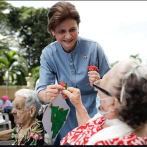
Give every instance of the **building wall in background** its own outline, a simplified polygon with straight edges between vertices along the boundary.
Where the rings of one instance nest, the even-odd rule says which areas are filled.
[[[14,96],[15,92],[20,89],[24,88],[27,89],[31,89],[31,88],[25,85],[23,86],[9,86],[8,89],[8,96],[10,101],[13,101],[15,97]],[[0,86],[0,99],[2,99],[2,96],[5,95],[6,95],[6,91],[7,87],[5,86]],[[34,90],[34,89],[33,88],[33,90]]]

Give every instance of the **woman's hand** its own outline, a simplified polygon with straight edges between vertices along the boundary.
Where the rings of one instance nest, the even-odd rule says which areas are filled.
[[[93,88],[93,83],[101,78],[100,77],[100,76],[98,72],[96,71],[89,71],[88,73],[90,84]]]
[[[46,92],[44,100],[46,103],[50,102],[56,99],[58,95],[60,92],[61,91],[65,88],[60,85],[48,85],[46,89]]]
[[[67,95],[65,95],[62,91],[61,94],[63,98],[64,99],[68,98]]]
[[[63,90],[63,94],[67,96],[70,100],[71,102],[75,107],[76,108],[83,106],[81,98],[81,94],[79,89],[71,87],[68,87],[67,90]]]

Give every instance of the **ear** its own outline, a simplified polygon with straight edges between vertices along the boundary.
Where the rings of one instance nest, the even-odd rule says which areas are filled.
[[[78,26],[78,34],[79,32],[79,24]]]
[[[118,102],[119,103],[117,98],[114,98],[114,102],[112,106],[110,107],[110,111],[115,112],[118,106]]]
[[[34,106],[30,108],[30,117],[34,117],[36,110],[36,106],[35,108]]]
[[[55,36],[55,32],[53,31],[51,31],[52,35]]]

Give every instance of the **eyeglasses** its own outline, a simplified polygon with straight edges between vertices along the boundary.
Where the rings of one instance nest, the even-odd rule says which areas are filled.
[[[99,86],[98,86],[100,83],[101,79],[99,80],[97,80],[97,81],[93,83],[93,87],[97,88],[99,90],[105,94],[112,97],[112,95],[107,91]]]

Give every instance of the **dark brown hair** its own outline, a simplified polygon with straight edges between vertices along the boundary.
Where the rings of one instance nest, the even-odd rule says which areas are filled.
[[[71,18],[75,20],[76,20],[76,21],[79,26],[80,21],[80,17],[79,14],[74,5],[68,2],[58,2],[50,8],[48,14],[47,13],[48,20],[48,22],[47,29],[50,34],[52,29],[52,31],[55,31],[55,29],[60,23],[66,19]]]

